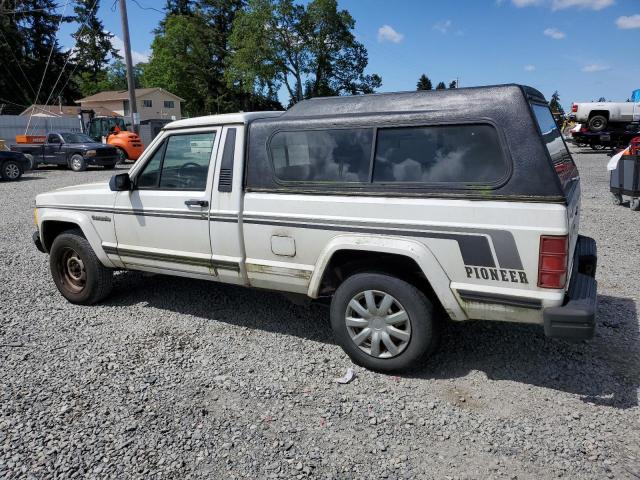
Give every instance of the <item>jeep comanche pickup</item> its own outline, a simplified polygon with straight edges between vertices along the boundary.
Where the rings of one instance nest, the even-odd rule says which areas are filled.
[[[40,164],[64,165],[75,171],[84,171],[88,165],[98,165],[107,168],[113,168],[119,160],[118,150],[114,147],[97,142],[85,134],[72,132],[52,132],[47,134],[45,143],[35,144],[14,144],[10,147],[12,151],[20,152],[32,156],[34,169]]]
[[[520,85],[323,98],[302,101],[285,112],[237,113],[181,120],[167,124],[129,172],[115,175],[110,182],[74,186],[36,196],[34,243],[49,255],[51,272],[57,288],[70,302],[87,305],[101,301],[110,293],[113,270],[138,270],[296,293],[331,301],[330,317],[335,339],[356,363],[381,372],[408,368],[435,350],[441,320],[492,320],[540,324],[548,336],[587,339],[594,334],[596,303],[596,246],[594,240],[579,235],[580,177],[545,100],[537,90]]]

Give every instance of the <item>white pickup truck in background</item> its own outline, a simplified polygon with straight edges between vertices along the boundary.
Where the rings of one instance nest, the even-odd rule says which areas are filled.
[[[640,121],[640,95],[635,90],[632,97],[632,101],[622,102],[590,102],[572,103],[571,118],[578,122],[587,124],[589,129],[593,132],[600,132],[616,124],[626,124]]]

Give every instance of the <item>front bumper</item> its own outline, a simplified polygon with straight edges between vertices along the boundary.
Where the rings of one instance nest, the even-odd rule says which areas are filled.
[[[35,231],[32,236],[33,241],[36,247],[40,252],[45,253],[46,253],[46,251],[41,241],[39,231]]]
[[[543,312],[545,334],[550,337],[562,338],[574,340],[582,340],[592,338],[595,332],[595,326],[597,295],[597,283],[594,277],[597,265],[597,252],[596,243],[592,238],[579,236],[574,257],[573,272],[566,295],[564,304],[562,306],[546,308]]]
[[[99,157],[96,156],[92,157],[84,157],[87,164],[94,165],[103,166],[108,165],[112,165],[117,163],[119,159],[117,155],[113,156],[109,156]]]

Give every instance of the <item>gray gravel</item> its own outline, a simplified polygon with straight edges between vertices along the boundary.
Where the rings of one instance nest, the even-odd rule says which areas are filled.
[[[597,238],[599,249],[599,326],[595,340],[576,344],[546,339],[539,327],[481,322],[447,326],[441,348],[426,368],[407,376],[385,376],[357,368],[357,379],[346,386],[334,383],[353,364],[332,340],[326,310],[319,306],[295,306],[278,294],[186,279],[119,273],[113,295],[106,303],[93,307],[72,306],[59,295],[49,275],[47,258],[31,244],[34,195],[59,187],[108,178],[112,173],[100,170],[77,173],[58,169],[41,170],[16,183],[0,182],[0,294],[0,478],[112,478],[116,477],[299,478],[636,478],[640,477],[640,354],[637,303],[640,299],[640,212],[613,206],[609,199],[605,154],[587,151],[576,156],[583,179],[582,232]]]

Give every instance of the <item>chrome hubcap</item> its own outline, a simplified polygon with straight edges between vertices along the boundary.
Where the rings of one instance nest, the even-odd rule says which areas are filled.
[[[72,161],[72,165],[74,169],[80,169],[81,167],[81,162],[79,159],[75,158]]]
[[[398,355],[408,347],[411,336],[411,325],[409,317],[406,311],[399,301],[389,294],[375,290],[368,290],[359,293],[351,299],[347,307],[345,318],[348,333],[352,341],[363,351],[369,355],[378,358],[390,358]]]
[[[5,172],[6,176],[10,179],[14,179],[18,178],[19,174],[20,174],[19,167],[13,163],[9,163],[5,168]]]

